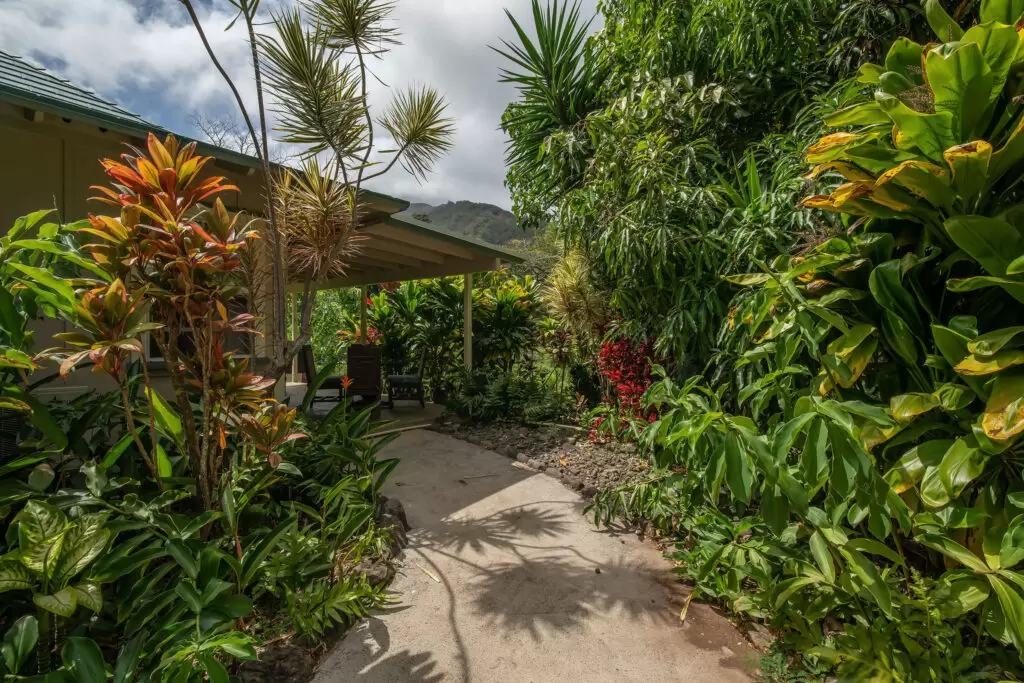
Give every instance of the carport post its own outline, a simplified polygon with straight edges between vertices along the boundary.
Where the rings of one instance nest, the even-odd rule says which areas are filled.
[[[367,331],[368,331],[367,322],[367,309],[368,287],[364,284],[360,289],[360,344],[368,344]]]
[[[467,374],[472,371],[472,288],[473,276],[471,272],[464,275],[464,364]]]

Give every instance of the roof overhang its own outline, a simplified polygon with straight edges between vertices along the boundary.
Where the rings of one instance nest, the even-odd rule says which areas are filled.
[[[461,274],[496,270],[502,267],[502,263],[522,263],[524,259],[511,251],[447,233],[423,222],[402,216],[393,215],[384,217],[359,231],[364,238],[359,245],[359,251],[344,276],[333,278],[319,285],[320,290],[390,282],[426,279]],[[298,282],[290,284],[289,291],[302,292],[303,284]]]

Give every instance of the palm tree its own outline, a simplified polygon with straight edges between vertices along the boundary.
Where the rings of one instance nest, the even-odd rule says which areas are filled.
[[[321,154],[330,155],[329,163],[305,163],[304,171],[329,174],[318,181],[290,182],[284,190],[287,199],[268,202],[274,274],[275,355],[270,372],[274,377],[282,374],[312,334],[310,316],[320,281],[328,274],[341,272],[357,248],[353,239],[365,214],[360,199],[364,183],[385,174],[397,165],[418,178],[425,178],[452,145],[455,125],[446,115],[447,103],[435,89],[417,86],[395,94],[389,107],[375,119],[368,100],[371,59],[382,59],[398,41],[397,31],[387,24],[395,3],[391,0],[306,0],[300,9],[287,10],[271,16],[272,32],[258,35],[254,28],[259,0],[230,0],[247,27],[252,54],[259,112],[260,142],[236,87],[215,57],[190,0],[182,0],[214,63],[231,88],[253,140],[264,174],[269,197],[277,195],[267,156],[267,121],[264,106],[263,82],[275,95],[281,141],[303,146],[302,156],[307,162]],[[292,274],[305,277],[298,339],[285,344],[284,305],[290,262]],[[289,242],[296,243],[296,236],[304,236],[302,258],[286,257]],[[375,137],[377,126],[386,132],[394,144],[379,150]],[[295,206],[314,206],[316,215],[311,221],[297,216]],[[276,207],[288,205],[287,219],[298,224],[280,225]],[[338,236],[338,244],[322,242],[331,231]],[[296,271],[296,263],[317,264],[314,268]],[[321,255],[311,255],[309,249],[319,244],[324,248]],[[341,229],[340,213],[348,212],[347,224]]]

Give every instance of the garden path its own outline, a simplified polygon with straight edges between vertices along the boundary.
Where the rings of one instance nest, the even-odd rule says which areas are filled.
[[[549,681],[684,683],[746,681],[757,664],[757,655],[730,622],[707,606],[693,603],[683,624],[678,617],[685,595],[659,551],[633,534],[599,531],[581,514],[585,501],[551,477],[524,468],[495,453],[432,431],[419,430],[404,433],[383,454],[403,458],[384,491],[403,502],[412,528],[401,571],[391,588],[398,594],[395,605],[361,624],[323,658],[313,683],[377,682],[542,683]]]

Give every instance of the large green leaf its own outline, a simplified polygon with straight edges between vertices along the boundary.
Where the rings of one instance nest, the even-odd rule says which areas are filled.
[[[901,262],[897,260],[890,260],[877,266],[872,270],[869,280],[869,287],[872,295],[881,307],[888,311],[906,323],[920,336],[923,328],[917,304],[912,294],[903,286]]]
[[[974,354],[985,356],[991,355],[999,351],[1012,342],[1020,335],[1024,335],[1024,326],[1014,326],[993,331],[979,336],[973,340],[968,345],[968,349]],[[1024,343],[1023,338],[1020,343]]]
[[[184,439],[181,419],[176,410],[163,398],[161,394],[150,387],[145,387],[146,396],[153,406],[157,430],[167,437],[171,439],[173,443],[183,449]]]
[[[991,104],[1001,94],[1021,43],[1020,39],[1013,25],[983,24],[972,26],[965,33],[961,42],[972,42],[978,45],[985,60],[992,72],[994,77],[989,103]]]
[[[53,254],[78,266],[101,278],[105,282],[111,282],[111,276],[93,261],[72,250],[61,243],[50,240],[28,239],[12,242],[10,249],[24,249],[34,252],[43,252]]]
[[[1024,514],[1014,519],[1010,524],[1005,534],[1002,538],[1001,546],[999,551],[1000,559],[1000,565],[1005,569],[1011,568],[1024,559]]]
[[[1024,661],[1024,601],[1018,592],[1000,578],[994,575],[989,575],[988,579],[997,597],[1005,618],[1005,626],[1022,661]]]
[[[81,637],[69,636],[61,652],[62,661],[77,683],[99,683],[106,680],[106,670],[102,653],[98,645],[92,639]]]
[[[35,578],[32,572],[26,567],[19,562],[11,561],[0,561],[0,593],[12,590],[30,590],[35,584]]]
[[[5,633],[0,649],[2,653],[4,663],[9,673],[18,674],[38,642],[38,621],[34,615],[26,615],[19,618]]]
[[[63,585],[79,573],[103,552],[110,538],[110,532],[104,527],[107,517],[105,513],[82,516],[67,531],[62,548],[53,571],[53,580],[59,585]]]
[[[892,596],[889,588],[875,564],[860,552],[842,547],[838,550],[847,561],[848,567],[852,570],[863,586],[874,599],[885,614],[892,616]]]
[[[943,608],[943,615],[950,618],[956,618],[979,607],[990,596],[990,586],[988,582],[979,578],[966,578],[953,581],[949,585],[948,603]]]
[[[33,601],[37,606],[58,616],[69,617],[73,615],[77,606],[77,593],[71,588],[65,588],[52,594],[33,594]]]
[[[968,441],[975,441],[972,437],[957,440],[946,453],[938,469],[938,474],[943,485],[951,499],[955,499],[981,474],[984,469],[987,458],[983,451]]]
[[[827,454],[828,438],[827,432],[821,419],[816,419],[808,429],[801,457],[801,463],[803,475],[813,491],[823,485],[828,475],[829,462]]]
[[[978,572],[985,573],[990,571],[989,567],[979,558],[961,545],[941,534],[925,533],[916,537],[917,541],[959,562],[968,568]]]
[[[132,683],[142,652],[145,641],[145,634],[140,633],[123,645],[120,651],[115,665],[113,683]]]
[[[982,22],[988,22],[992,21],[999,22],[1003,24],[1014,25],[1024,12],[1024,0],[982,0],[979,14]]]
[[[989,274],[1003,278],[1011,261],[1024,253],[1024,238],[1018,229],[1003,217],[991,217],[971,215],[949,217],[945,223],[945,228],[951,239],[981,265]],[[1002,287],[1019,301],[1024,303],[1024,280],[1018,285],[1007,284]]]
[[[834,584],[836,576],[835,564],[827,543],[820,531],[815,531],[812,535],[809,541],[810,550],[819,568],[830,584]]]
[[[925,13],[929,26],[938,38],[940,42],[948,42],[960,40],[964,33],[960,26],[948,15],[939,0],[926,0],[925,5]]]
[[[876,95],[876,100],[895,125],[893,141],[898,150],[918,151],[934,163],[943,163],[943,151],[961,142],[954,133],[954,114],[948,110],[934,113],[924,113],[913,110],[896,97],[880,91]]]
[[[61,511],[46,503],[31,499],[17,516],[19,545],[21,552],[21,562],[32,571],[50,576],[60,554],[67,526],[67,519]]]
[[[78,604],[94,612],[98,613],[102,609],[103,603],[102,592],[99,585],[91,582],[83,582],[71,587],[75,593]]]
[[[198,576],[199,570],[199,566],[192,552],[186,543],[177,539],[172,539],[167,541],[165,546],[168,553],[185,570],[189,577],[195,580]]]
[[[68,282],[46,269],[11,261],[8,265],[22,273],[28,286],[33,287],[40,285],[51,290],[57,297],[52,301],[64,312],[71,313],[77,300],[74,289]]]
[[[954,144],[976,139],[980,133],[989,104],[999,92],[994,90],[995,76],[985,61],[978,43],[966,43],[940,45],[926,51],[925,66],[929,84],[934,96],[935,115],[945,112],[952,114],[952,130],[956,140]]]
[[[931,440],[913,447],[907,451],[886,475],[886,479],[894,491],[899,494],[917,486],[922,480],[928,468],[937,468],[945,454],[952,445],[953,440]]]
[[[889,410],[894,419],[901,421],[906,421],[925,413],[939,406],[939,400],[931,394],[917,393],[911,393],[895,396],[890,399],[890,406]]]
[[[753,471],[749,459],[737,434],[731,432],[726,435],[725,442],[726,480],[733,495],[736,499],[744,503],[749,503],[753,482]]]

